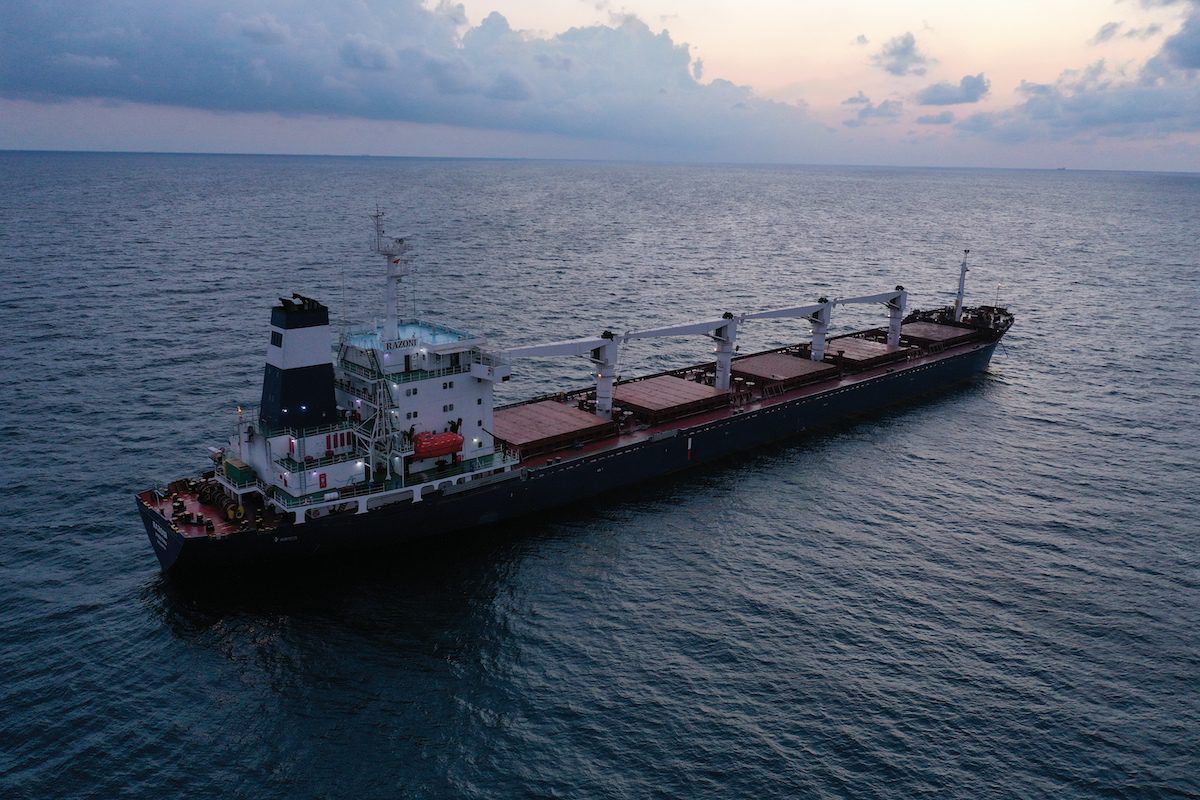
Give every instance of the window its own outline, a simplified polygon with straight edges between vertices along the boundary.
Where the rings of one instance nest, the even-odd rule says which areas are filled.
[[[453,403],[449,404],[443,405],[443,412],[449,412],[454,410],[454,404]]]
[[[482,405],[482,398],[477,398],[477,405]]]
[[[477,421],[477,427],[482,427],[482,421],[481,419]]]
[[[448,388],[453,389],[454,387],[454,381],[452,380],[448,382]]]
[[[447,382],[443,382],[442,385],[443,390],[445,390],[449,388],[449,386]]]
[[[282,342],[283,338],[281,333],[278,331],[271,331],[270,341],[272,346],[278,347],[282,347]]]

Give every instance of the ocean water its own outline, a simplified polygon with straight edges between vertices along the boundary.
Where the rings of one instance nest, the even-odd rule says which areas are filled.
[[[1200,797],[1200,432],[1200,239],[1200,175],[897,169],[741,167],[386,159],[0,153],[0,271],[4,375],[0,427],[0,796],[7,798],[158,796],[277,798],[712,797]],[[133,491],[202,468],[204,447],[228,435],[236,403],[256,401],[271,303],[294,290],[327,300],[339,324],[368,322],[382,312],[380,263],[367,252],[375,205],[416,242],[415,309],[506,344],[529,343],[906,286],[916,308],[950,301],[963,248],[970,248],[969,300],[1009,304],[1018,320],[983,379],[940,396],[566,512],[378,557],[182,586],[161,575],[134,510]],[[508,400],[587,382],[586,362],[528,361],[505,388]],[[629,374],[703,358],[704,342],[681,338],[627,347],[621,369]],[[744,326],[743,350],[804,338],[802,325],[780,322]],[[879,311],[846,309],[834,321],[839,330],[880,322]]]

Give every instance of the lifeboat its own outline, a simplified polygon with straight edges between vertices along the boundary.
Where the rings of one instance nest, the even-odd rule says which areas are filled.
[[[419,459],[431,458],[444,456],[459,452],[463,449],[464,439],[460,434],[450,432],[442,433],[420,432],[414,438],[414,455]]]

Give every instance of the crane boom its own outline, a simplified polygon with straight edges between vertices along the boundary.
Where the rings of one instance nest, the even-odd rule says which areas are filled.
[[[568,356],[581,356],[589,358],[596,366],[595,376],[596,382],[596,415],[611,419],[613,394],[618,356],[618,342],[613,334],[607,331],[600,337],[587,337],[570,340],[511,348],[499,351],[500,356],[510,358]]]
[[[685,323],[674,325],[628,332],[622,337],[624,341],[646,338],[677,336],[715,332],[729,325],[731,318],[723,318],[692,323]],[[716,336],[722,336],[718,332]]]
[[[824,302],[802,306],[782,308],[746,314],[741,318],[745,320],[784,318],[809,318],[824,311],[829,305],[828,301]]]
[[[808,305],[782,308],[747,314],[743,319],[762,319],[799,318],[809,322],[812,327],[812,337],[809,357],[814,361],[822,361],[824,356],[826,336],[830,322],[834,302],[821,297],[817,303]]]
[[[896,290],[872,295],[847,298],[835,298],[834,303],[838,305],[882,303],[886,305],[890,305],[894,303],[904,294],[904,290],[901,288]]]
[[[593,351],[608,344],[613,340],[597,337],[586,337],[576,339],[509,348],[499,351],[499,355],[510,358],[537,357],[549,357],[569,355],[582,356],[591,356]]]
[[[714,388],[724,391],[730,390],[732,375],[732,358],[735,351],[735,344],[739,319],[732,314],[727,312],[722,318],[690,323],[686,323],[628,332],[622,338],[623,342],[635,339],[705,334],[716,340],[715,355],[716,366],[714,381]]]

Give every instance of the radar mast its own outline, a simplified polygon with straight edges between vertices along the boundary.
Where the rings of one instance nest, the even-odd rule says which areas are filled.
[[[407,256],[412,251],[405,237],[391,237],[386,234],[383,224],[384,212],[377,207],[376,211],[370,216],[373,221],[375,234],[374,251],[387,259],[385,306],[384,339],[396,338],[400,319],[400,309],[403,301],[402,292],[402,279],[413,275],[415,271]],[[413,306],[412,312],[415,317],[415,294],[410,286],[409,297]]]

